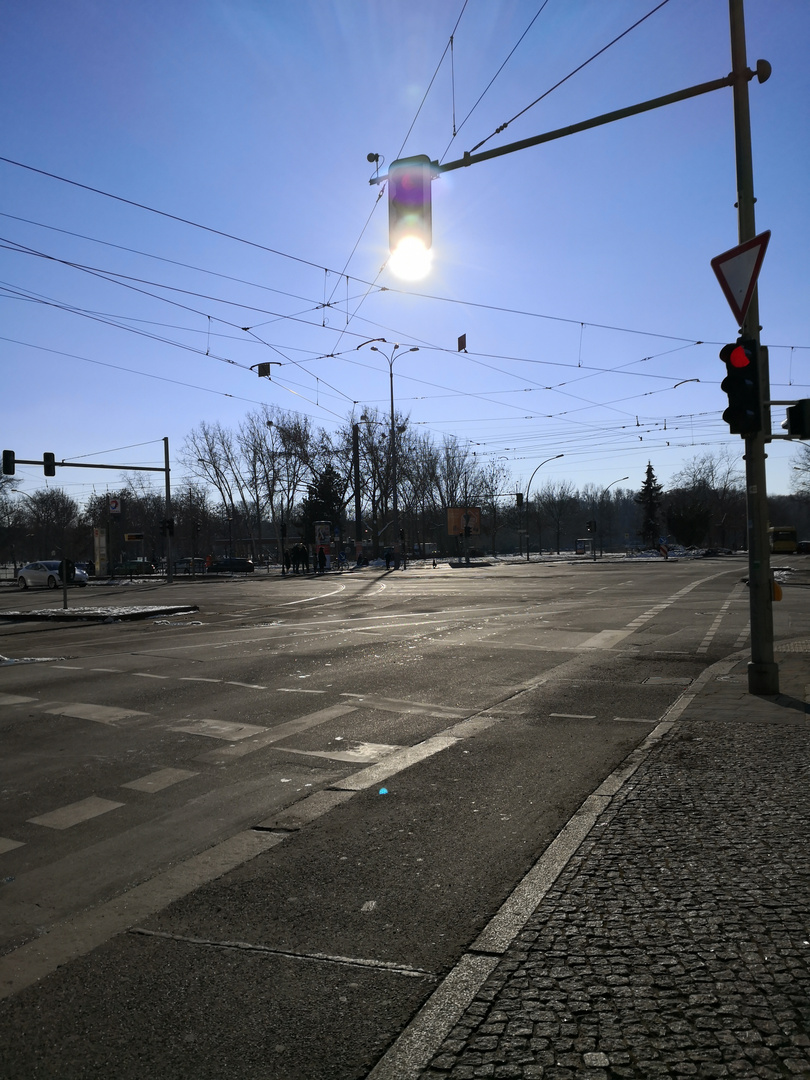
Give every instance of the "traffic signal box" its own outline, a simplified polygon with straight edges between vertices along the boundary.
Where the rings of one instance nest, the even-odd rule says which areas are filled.
[[[810,399],[802,399],[786,409],[786,418],[781,425],[791,437],[805,440],[810,439]]]
[[[55,477],[56,473],[55,454],[46,452],[43,452],[43,460],[44,476]]]
[[[15,473],[16,465],[15,452],[11,450],[3,450],[2,455],[2,473],[5,475],[14,475]]]
[[[427,155],[419,155],[411,158],[400,159],[392,163],[388,171],[389,246],[392,254],[404,240],[418,240],[426,249],[432,246],[431,162]]]
[[[718,354],[726,366],[727,375],[721,384],[721,389],[727,393],[729,405],[723,413],[723,420],[727,422],[731,433],[746,436],[762,431],[763,427],[758,346],[752,339],[739,339],[736,343],[725,345]]]

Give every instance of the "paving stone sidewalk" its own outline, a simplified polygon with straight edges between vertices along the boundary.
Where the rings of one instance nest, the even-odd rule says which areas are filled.
[[[810,655],[800,650],[780,657],[780,698],[757,698],[747,694],[744,661],[708,681],[608,807],[421,1074],[421,1080],[507,1080],[612,1080],[616,1078],[810,1078],[810,723],[805,703],[810,682]]]

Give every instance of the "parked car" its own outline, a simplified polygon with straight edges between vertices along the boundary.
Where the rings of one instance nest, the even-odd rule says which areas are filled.
[[[44,560],[30,563],[20,568],[17,574],[17,582],[20,589],[43,587],[54,589],[62,587],[61,566],[60,560]],[[87,585],[88,577],[84,570],[70,565],[68,575],[68,584],[83,587]]]
[[[797,544],[797,553],[810,554],[810,540],[800,540]]]
[[[151,561],[141,558],[137,558],[124,561],[114,566],[114,575],[144,576],[155,574],[155,566]]]
[[[208,573],[250,573],[254,572],[254,565],[252,560],[243,558],[220,558],[213,562],[208,567]]]
[[[193,567],[193,572],[200,575],[205,573],[205,561],[201,558],[185,558],[177,560],[174,564],[174,574],[191,574]]]

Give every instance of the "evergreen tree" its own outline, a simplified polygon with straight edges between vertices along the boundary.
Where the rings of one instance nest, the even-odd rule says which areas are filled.
[[[640,490],[633,499],[642,509],[642,525],[639,531],[645,547],[656,547],[660,533],[658,519],[662,500],[663,488],[657,481],[651,463],[648,462],[645,479]]]

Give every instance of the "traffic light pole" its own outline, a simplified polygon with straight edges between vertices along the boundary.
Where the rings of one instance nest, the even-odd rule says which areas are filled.
[[[766,404],[763,408],[763,431],[745,437],[745,459],[749,572],[749,602],[751,637],[751,660],[748,666],[748,687],[750,694],[775,695],[779,693],[778,665],[774,662],[772,592],[769,550],[765,445],[770,436],[770,407]],[[740,244],[756,237],[748,81],[750,77],[747,65],[743,7],[743,0],[729,0],[737,188],[738,234]],[[761,402],[767,403],[770,398],[767,350],[760,349],[760,329],[757,291],[755,287],[741,330],[741,336],[755,341],[760,358],[759,369]]]

